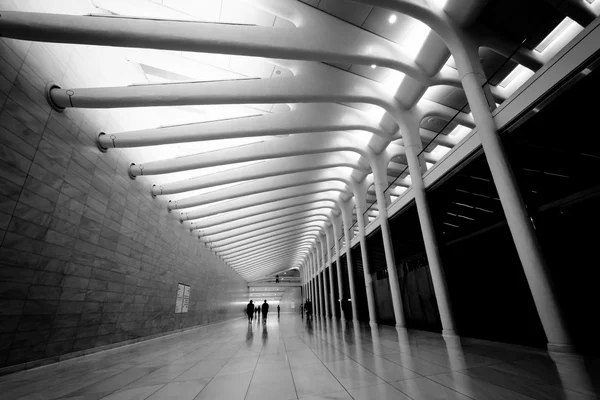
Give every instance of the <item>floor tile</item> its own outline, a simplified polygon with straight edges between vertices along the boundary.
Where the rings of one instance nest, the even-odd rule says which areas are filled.
[[[349,394],[351,395],[354,400],[371,400],[375,399],[380,400],[410,400],[410,398],[397,389],[389,384],[385,383],[379,385],[371,386],[348,390]]]
[[[190,369],[195,364],[191,363],[185,364],[169,364],[135,381],[126,386],[126,388],[140,387],[160,384],[164,385],[170,382],[186,371]]]
[[[180,375],[175,378],[176,381],[195,380],[205,378],[211,378],[215,376],[228,361],[227,359],[215,359],[211,360],[205,360],[201,361]]]
[[[154,386],[139,387],[120,390],[101,398],[104,400],[142,400],[147,398],[162,387],[162,385],[152,385]]]
[[[79,390],[74,394],[85,394],[103,392],[109,392],[116,391],[136,380],[155,371],[158,368],[152,367],[147,367],[145,368],[132,368],[90,385]]]
[[[448,368],[420,359],[404,353],[400,353],[396,354],[383,354],[382,357],[403,367],[424,376],[433,375],[450,372]]]
[[[321,364],[311,364],[303,366],[292,367],[292,374],[296,388],[299,397],[303,396],[314,395],[325,393],[330,393],[343,390],[344,389],[334,376]]]
[[[288,378],[280,379],[274,378],[258,382],[253,379],[250,384],[245,400],[262,400],[269,399],[288,400],[297,399],[297,397],[294,383],[290,375]]]
[[[300,400],[352,400],[352,398],[348,392],[346,391],[339,391],[337,392],[317,395],[315,396],[304,397],[300,397]]]
[[[384,383],[384,381],[359,364],[352,360],[344,360],[324,364],[335,377],[346,390],[365,386],[372,386]]]
[[[193,380],[177,382],[172,382],[162,387],[148,398],[152,400],[173,399],[190,400],[195,398],[205,386],[209,383],[210,379],[201,379],[199,380]]]
[[[425,377],[411,379],[391,383],[394,386],[414,400],[468,400],[470,398],[447,387]]]
[[[358,361],[357,362],[370,371],[382,379],[388,382],[393,382],[406,379],[416,378],[422,376],[417,373],[394,363],[381,357],[374,355],[370,357],[365,357]]]
[[[453,373],[430,376],[429,379],[439,383],[469,397],[479,400],[531,400],[532,398],[493,384],[472,377],[461,373],[453,372]]]
[[[482,380],[527,396],[542,400],[561,399],[588,400],[595,397],[578,393],[568,389],[539,382],[508,373],[500,370],[489,367],[480,367],[460,372]]]
[[[239,400],[243,400],[247,393],[250,382],[252,377],[252,373],[244,373],[246,374],[224,375],[213,378],[202,390],[195,399],[198,400],[213,400],[218,399]]]

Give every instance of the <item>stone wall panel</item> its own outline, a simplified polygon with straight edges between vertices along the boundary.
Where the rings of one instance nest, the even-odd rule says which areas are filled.
[[[13,365],[41,365],[101,346],[110,345],[240,316],[242,307],[247,300],[247,283],[190,235],[177,219],[176,213],[167,213],[165,199],[152,199],[149,194],[151,181],[143,177],[131,181],[126,173],[131,155],[116,148],[101,154],[94,145],[98,130],[120,130],[119,120],[113,119],[109,111],[69,109],[62,114],[50,109],[44,98],[44,85],[52,79],[66,86],[89,86],[77,72],[93,63],[85,46],[60,46],[60,52],[51,44],[1,39],[0,43],[0,368]],[[178,282],[191,286],[189,313],[174,314]]]

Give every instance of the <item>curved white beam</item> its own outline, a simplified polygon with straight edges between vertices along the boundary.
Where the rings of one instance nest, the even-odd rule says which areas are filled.
[[[346,132],[326,132],[317,138],[312,135],[297,135],[275,140],[268,140],[245,145],[182,157],[151,162],[130,166],[129,171],[130,176],[162,174],[237,163],[309,154],[350,151],[367,157],[368,152],[354,134]],[[391,145],[398,155],[403,155],[403,148],[396,145]]]
[[[351,157],[353,153],[338,152],[320,154],[304,154],[282,158],[270,159],[252,164],[190,179],[152,186],[152,195],[161,195],[178,193],[247,180],[263,178],[269,176],[282,175],[287,173],[308,171],[334,167],[347,167],[359,170],[367,170],[371,167],[366,163],[362,162],[359,156]]]
[[[208,237],[223,232],[227,232],[236,229],[278,219],[282,217],[286,217],[290,218],[296,216],[309,212],[318,212],[329,215],[336,212],[339,214],[339,210],[333,206],[327,206],[322,204],[312,204],[290,207],[286,209],[280,210],[252,216],[227,223],[215,225],[208,227],[202,225],[202,227],[197,227],[198,231],[200,237]]]
[[[234,260],[241,259],[254,256],[258,254],[278,248],[282,248],[289,245],[294,246],[299,246],[304,244],[313,245],[316,237],[312,238],[306,238],[302,240],[296,238],[290,239],[276,243],[265,244],[265,245],[243,251],[237,252],[234,254],[221,254],[220,256],[225,259],[229,262]]]
[[[274,248],[259,255],[254,255],[246,259],[239,259],[226,262],[231,266],[235,268],[245,269],[257,264],[266,262],[269,260],[284,257],[290,254],[294,254],[303,249],[314,250],[316,240],[311,243],[298,245],[290,244],[283,246]]]
[[[319,103],[342,102],[363,102],[378,105],[383,103],[382,97],[385,93],[382,86],[365,78],[336,70],[330,67],[330,71],[322,70],[317,73],[282,78],[182,83],[149,84],[132,86],[60,89],[56,86],[49,89],[48,95],[52,105],[57,109],[74,108],[114,108],[203,105],[273,103]]]
[[[293,253],[303,248],[311,249],[315,243],[307,244],[292,244],[294,243],[284,246],[280,246],[275,248],[264,250],[259,254],[257,256],[256,254],[243,257],[238,257],[234,259],[225,258],[227,263],[234,268],[244,266],[249,266],[258,263],[263,263],[270,259],[291,253]]]
[[[238,251],[244,251],[273,243],[283,243],[287,242],[291,240],[314,239],[318,238],[318,234],[313,232],[309,231],[307,232],[292,232],[285,234],[281,235],[275,239],[268,238],[263,240],[253,242],[240,245],[235,245],[227,247],[216,247],[212,249],[216,254],[225,256],[227,255],[231,255]]]
[[[302,234],[311,232],[318,231],[316,225],[311,227],[293,228],[287,228],[283,230],[277,232],[271,231],[258,237],[242,240],[237,241],[233,241],[229,243],[222,243],[217,246],[208,246],[211,247],[216,247],[222,250],[228,250],[237,247],[243,246],[247,244],[253,244],[264,243],[264,240],[272,240],[272,238],[277,237],[283,236],[287,234]]]
[[[274,244],[267,247],[262,247],[255,251],[245,252],[242,254],[234,256],[236,257],[228,256],[221,256],[229,262],[248,259],[265,254],[272,251],[283,248],[297,248],[302,245],[313,246],[316,238],[308,238],[303,240],[298,240],[283,242],[278,244]]]
[[[287,232],[294,229],[301,229],[305,227],[317,226],[321,226],[327,222],[327,218],[321,217],[313,217],[315,218],[308,219],[301,223],[291,222],[283,222],[274,227],[265,228],[232,237],[227,237],[219,240],[215,240],[210,242],[212,246],[223,246],[229,244],[241,242],[250,239],[260,239],[265,237],[265,235],[271,235],[277,232]]]
[[[328,221],[332,219],[331,215],[325,212],[306,211],[295,215],[288,215],[268,221],[237,228],[229,231],[224,231],[220,233],[209,236],[200,236],[203,241],[214,243],[219,240],[250,232],[256,231],[263,228],[276,227],[284,223],[295,221],[304,221],[309,219],[314,220],[318,219]]]
[[[274,272],[282,269],[286,269],[292,266],[298,265],[300,261],[311,252],[307,249],[302,249],[301,251],[289,254],[284,258],[278,258],[270,260],[267,262],[253,265],[247,268],[241,269],[241,267],[234,269],[240,274],[248,277],[248,280],[253,280],[266,277],[273,274]]]
[[[191,230],[204,227],[220,226],[237,221],[245,221],[246,219],[268,214],[272,212],[276,212],[298,206],[314,205],[316,207],[328,208],[334,210],[339,210],[336,205],[335,201],[322,194],[314,194],[312,195],[306,195],[283,200],[279,200],[266,204],[261,204],[257,206],[251,206],[231,211],[221,214],[211,216],[189,222]]]
[[[284,227],[307,222],[322,221],[327,222],[330,218],[329,214],[321,213],[312,213],[294,217],[285,217],[272,221],[265,222],[247,227],[234,230],[229,232],[225,232],[208,237],[202,235],[202,240],[207,241],[216,245],[223,240],[233,238],[246,238],[244,235],[253,233],[258,235],[263,232],[266,232]]]
[[[265,204],[301,196],[320,193],[331,192],[339,192],[351,195],[351,192],[343,185],[328,185],[320,183],[300,186],[289,189],[281,189],[271,192],[252,195],[240,200],[234,200],[204,207],[200,210],[193,210],[186,212],[182,212],[180,218],[182,221],[201,218],[222,213],[241,209],[252,206]]]
[[[17,39],[61,43],[86,44],[120,47],[145,48],[210,53],[246,55],[260,57],[361,64],[366,65],[374,64],[402,72],[426,85],[435,84],[435,79],[430,77],[411,57],[405,54],[401,46],[382,38],[333,18],[327,20],[328,25],[335,24],[339,35],[326,35],[329,29],[299,28],[281,28],[211,23],[207,24],[181,21],[162,21],[133,18],[90,17],[41,13],[2,12],[0,19],[0,35]]]
[[[329,131],[352,130],[366,131],[386,139],[390,137],[390,133],[386,132],[373,117],[366,113],[349,107],[337,104],[295,104],[289,112],[205,122],[125,132],[117,132],[99,135],[98,140],[99,147],[103,149],[148,146],[177,143],[194,142],[223,139],[325,132]]]
[[[229,199],[233,199],[250,195],[298,186],[308,184],[324,182],[333,182],[338,181],[350,186],[350,179],[342,176],[351,174],[337,168],[334,169],[321,170],[313,172],[299,172],[279,176],[262,178],[246,182],[205,193],[173,201],[169,201],[168,206],[169,210],[189,208],[204,205]]]
[[[231,267],[239,270],[245,270],[252,269],[255,267],[259,267],[274,261],[278,261],[284,259],[288,259],[297,254],[305,250],[309,251],[315,247],[312,245],[303,245],[298,248],[283,248],[279,250],[270,253],[264,257],[253,258],[253,259],[246,261],[240,261],[233,263],[229,263]]]

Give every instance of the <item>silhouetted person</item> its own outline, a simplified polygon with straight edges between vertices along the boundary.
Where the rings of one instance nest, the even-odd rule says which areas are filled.
[[[280,306],[279,305],[277,306],[278,318],[280,315]]]
[[[263,321],[266,322],[268,312],[269,308],[269,305],[265,299],[264,302],[262,305],[262,307]]]
[[[261,315],[261,306],[258,306],[257,309],[258,309],[257,313],[258,311],[258,317],[256,318],[260,319]]]
[[[309,319],[312,320],[312,301],[311,303],[310,299],[307,299],[304,306],[306,312],[307,320],[308,321]]]
[[[255,313],[255,308],[252,300],[250,300],[246,308],[246,312],[248,317],[248,322],[251,323],[253,319],[254,311]]]
[[[280,276],[276,275],[276,283],[279,283],[279,277]]]
[[[302,320],[304,316],[304,303],[300,303],[300,308],[301,316]]]

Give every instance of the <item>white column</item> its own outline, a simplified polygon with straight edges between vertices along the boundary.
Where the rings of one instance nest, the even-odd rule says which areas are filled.
[[[338,298],[337,300],[340,311],[340,317],[342,322],[345,322],[345,318],[343,310],[341,308],[341,300],[344,295],[344,290],[341,273],[341,266],[340,251],[339,240],[342,236],[341,232],[340,225],[338,221],[334,221],[334,227],[333,225],[334,233],[334,242],[336,257],[337,280],[338,290]]]
[[[352,318],[353,321],[357,320],[357,308],[356,303],[357,301],[356,296],[354,276],[353,265],[351,251],[351,240],[353,236],[352,229],[351,230],[352,222],[351,216],[352,214],[352,204],[349,200],[342,209],[342,218],[344,227],[345,235],[346,252],[347,260],[348,276],[351,300]]]
[[[565,325],[565,321],[555,295],[554,289],[532,221],[529,216],[526,207],[499,136],[496,126],[487,103],[486,97],[482,86],[485,81],[481,66],[477,55],[473,49],[470,59],[466,57],[458,57],[457,64],[460,76],[477,128],[492,176],[520,259],[541,321],[548,340],[548,350],[553,351],[573,352],[573,346],[571,337]]]
[[[363,186],[365,186],[363,180],[363,185],[359,185],[356,189],[354,194],[356,199],[356,208],[359,232],[359,236],[363,269],[365,285],[369,314],[369,322],[371,326],[377,326],[377,319],[375,299],[373,290],[372,277],[368,257],[368,251],[365,234],[365,223],[364,214],[366,210],[366,192],[368,188]]]
[[[315,279],[316,279],[314,271],[314,261],[313,254],[311,251],[311,257],[310,261],[311,269],[311,295],[312,301],[313,315],[316,315],[318,311],[317,308],[316,292],[315,283]]]
[[[317,261],[318,269],[317,267],[318,274],[319,292],[319,296],[321,315],[325,316],[324,298],[323,280],[322,271],[323,269],[321,252],[318,241],[315,244],[317,255]]]
[[[318,254],[317,245],[315,242],[315,251],[313,254],[315,265],[315,279],[316,287],[315,285],[316,293],[316,298],[318,311],[318,315],[323,315],[322,305],[321,301],[322,301],[320,282],[319,267],[319,261]]]
[[[457,330],[447,285],[446,279],[429,204],[427,200],[422,174],[426,167],[424,159],[418,155],[422,148],[421,141],[419,135],[419,127],[417,123],[413,123],[405,129],[406,133],[403,132],[403,137],[410,174],[411,180],[411,185],[417,209],[426,252],[442,326],[442,334],[448,336],[453,336],[457,335]]]
[[[333,273],[332,258],[330,253],[332,246],[332,240],[331,235],[329,230],[326,230],[326,239],[328,252],[329,258],[328,256],[329,270],[329,284],[330,290],[329,294],[330,308],[330,314],[332,318],[336,318],[336,308],[334,292],[335,292],[334,286]]]
[[[330,316],[329,302],[328,300],[329,298],[327,290],[327,286],[325,277],[326,273],[327,259],[327,253],[325,247],[325,237],[321,237],[321,248],[323,268],[322,269],[323,273],[322,278],[323,296],[323,300],[325,308],[325,315]]]
[[[382,236],[391,292],[393,306],[396,323],[396,328],[405,328],[405,320],[400,289],[398,276],[395,263],[395,258],[393,250],[393,246],[389,224],[387,209],[384,192],[387,187],[387,165],[380,165],[382,160],[377,160],[374,164],[373,169],[375,182],[374,182],[379,212],[379,218]]]

